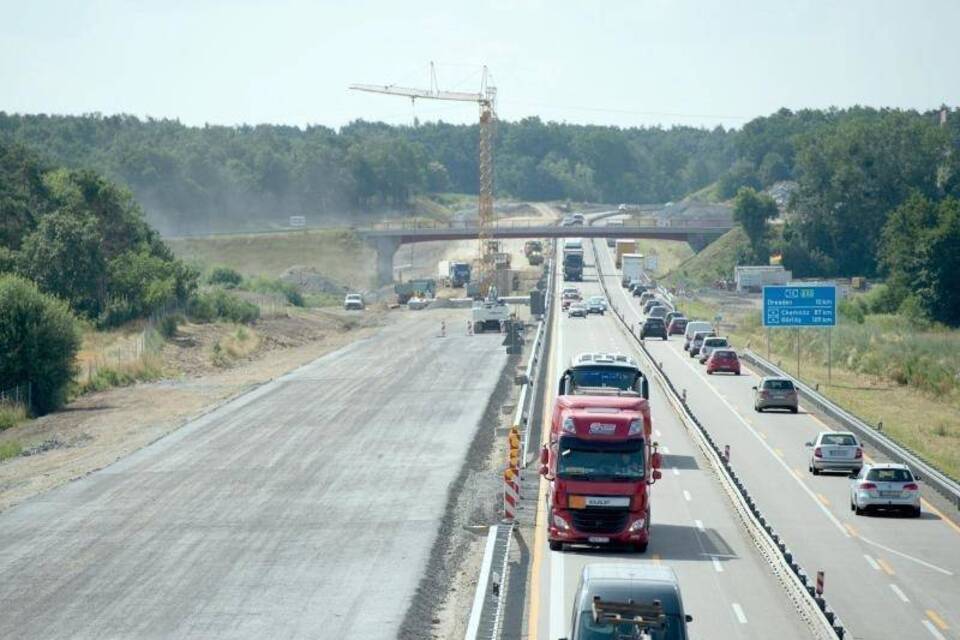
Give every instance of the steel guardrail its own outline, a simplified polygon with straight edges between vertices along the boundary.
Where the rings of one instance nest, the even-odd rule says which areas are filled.
[[[906,464],[919,475],[921,480],[954,505],[960,510],[960,483],[921,458],[919,454],[897,443],[887,436],[876,426],[869,423],[841,407],[812,388],[749,349],[742,351],[742,358],[768,375],[791,379],[805,401],[816,406],[821,412],[837,421],[895,462]]]

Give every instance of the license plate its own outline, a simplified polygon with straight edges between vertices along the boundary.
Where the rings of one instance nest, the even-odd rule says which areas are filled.
[[[899,491],[881,491],[880,494],[883,497],[897,497],[901,494],[900,493]]]
[[[842,449],[834,449],[830,450],[830,456],[833,457],[846,457],[845,455],[845,451]]]
[[[608,543],[610,542],[610,538],[608,537],[589,537],[588,540],[591,543]]]

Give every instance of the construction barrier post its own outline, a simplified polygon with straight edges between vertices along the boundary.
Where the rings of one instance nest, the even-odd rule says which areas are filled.
[[[467,331],[466,333],[468,336],[473,335],[473,326],[471,321],[467,319]]]
[[[445,325],[445,321],[441,321],[441,324],[440,337],[445,337],[446,335]]]
[[[730,460],[730,445],[725,445],[724,448],[724,458],[728,463]]]
[[[817,595],[822,595],[824,591],[824,571],[820,570],[822,571],[817,571],[816,578],[816,586],[815,590]]]

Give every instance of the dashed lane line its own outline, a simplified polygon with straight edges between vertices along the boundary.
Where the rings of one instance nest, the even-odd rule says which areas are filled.
[[[890,586],[891,590],[895,593],[900,600],[905,603],[909,603],[910,601],[908,597],[904,593],[896,584],[891,583]]]
[[[740,624],[747,624],[748,620],[740,604],[736,603],[732,603],[732,607],[735,615]]]

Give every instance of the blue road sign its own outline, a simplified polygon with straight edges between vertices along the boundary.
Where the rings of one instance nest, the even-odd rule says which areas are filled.
[[[836,287],[832,285],[787,285],[785,286],[763,286],[763,327],[836,327]]]

